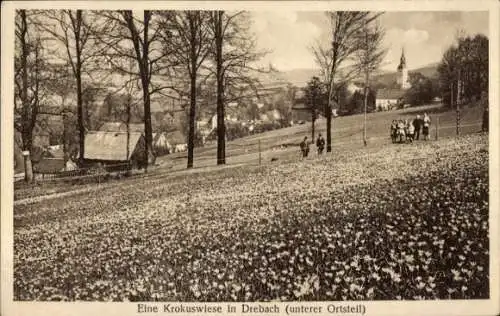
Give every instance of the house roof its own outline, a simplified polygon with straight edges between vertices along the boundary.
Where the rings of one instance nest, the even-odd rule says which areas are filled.
[[[137,145],[143,134],[136,132],[130,132],[130,145],[127,157],[127,132],[115,132],[91,131],[86,134],[85,139],[85,145],[84,158],[94,160],[126,161],[129,160]]]
[[[379,99],[398,99],[402,98],[405,94],[405,90],[399,89],[395,89],[383,88],[385,89],[381,89],[377,90],[377,94],[376,98]]]
[[[64,163],[64,159],[56,158],[43,158],[42,160],[33,166],[33,169],[35,173],[42,173],[46,174],[59,172],[64,169],[65,165]]]
[[[106,122],[100,127],[99,131],[110,132],[125,132],[127,131],[127,127],[126,123],[120,122]],[[141,134],[144,130],[144,124],[130,123],[129,126],[129,131],[132,132],[141,132]]]

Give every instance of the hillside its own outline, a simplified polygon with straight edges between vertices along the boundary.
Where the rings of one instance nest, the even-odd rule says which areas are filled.
[[[304,124],[253,135],[231,141],[226,143],[226,156],[228,164],[233,165],[258,163],[259,157],[258,151],[259,143],[262,151],[261,159],[267,163],[273,158],[279,158],[280,161],[293,160],[298,157],[298,143],[306,136],[311,137],[311,124]],[[369,147],[377,148],[381,146],[392,145],[389,136],[389,124],[394,119],[413,119],[416,114],[422,114],[426,112],[430,114],[432,122],[430,134],[435,139],[435,127],[439,116],[439,137],[449,137],[455,135],[455,111],[445,109],[437,105],[423,106],[387,112],[370,113],[367,118],[369,123],[367,128]],[[334,151],[362,148],[363,122],[363,114],[336,118],[333,123],[332,136]],[[462,109],[462,134],[473,134],[480,130],[482,113],[480,107],[467,107]],[[195,168],[203,168],[215,165],[216,145],[215,144],[195,149]],[[184,170],[186,165],[187,153],[176,153],[156,159],[161,168],[166,167],[172,170]],[[316,132],[325,133],[327,123],[323,120],[318,120],[316,126]]]
[[[320,72],[318,69],[314,69],[294,69],[285,71],[281,71],[278,75],[281,79],[286,81],[296,86],[300,87],[305,86],[312,76],[320,76]],[[393,72],[386,72],[375,77],[375,81],[384,85],[390,85],[396,82],[397,76],[397,72],[395,71]],[[413,69],[409,70],[409,73],[419,72],[428,77],[433,77],[437,75],[437,69],[438,63],[434,63],[426,66]]]
[[[397,81],[397,72],[387,72],[389,73],[384,73],[375,77],[374,81],[380,84],[384,85],[389,86],[393,84]],[[437,76],[437,68],[438,64],[436,62],[435,64],[427,65],[427,66],[409,70],[409,74],[419,72],[423,75],[431,78]]]

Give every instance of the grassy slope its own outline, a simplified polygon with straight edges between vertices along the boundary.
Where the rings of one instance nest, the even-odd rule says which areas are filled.
[[[228,164],[237,164],[258,163],[258,143],[260,139],[263,160],[268,161],[273,157],[288,160],[298,158],[298,150],[295,146],[284,151],[272,151],[272,147],[291,143],[298,144],[306,136],[311,137],[311,123],[253,135],[227,143],[226,154]],[[394,119],[412,119],[418,114],[423,114],[425,110],[430,114],[433,121],[431,129],[431,134],[434,139],[437,118],[439,118],[439,137],[455,136],[455,129],[456,111],[444,110],[438,106],[432,105],[387,112],[369,113],[367,117],[368,122],[367,129],[369,143],[373,146],[389,143],[389,124]],[[362,147],[363,115],[348,116],[336,118],[333,122],[332,144],[335,149],[358,148]],[[465,125],[461,130],[462,134],[476,133],[480,128],[482,112],[479,107],[463,109],[461,122]],[[212,145],[195,150],[195,167],[203,167],[215,165],[216,145]],[[159,158],[158,162],[162,165],[177,169],[185,168],[187,162],[185,153],[178,153]],[[319,121],[316,125],[316,136],[319,131],[325,135],[326,127],[326,121]]]

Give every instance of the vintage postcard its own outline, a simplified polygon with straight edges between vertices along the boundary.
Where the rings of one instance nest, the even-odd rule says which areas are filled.
[[[499,27],[500,5],[499,1],[221,1],[148,1],[45,1],[35,2],[13,1],[2,3],[1,176],[1,315],[493,315],[500,313],[499,254]]]

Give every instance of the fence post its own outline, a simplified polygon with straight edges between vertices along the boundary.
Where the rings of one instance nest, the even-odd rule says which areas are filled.
[[[440,116],[436,117],[436,126],[435,137],[437,141],[439,137],[439,117]]]
[[[259,158],[259,165],[261,165],[261,141],[259,138],[258,142]]]

